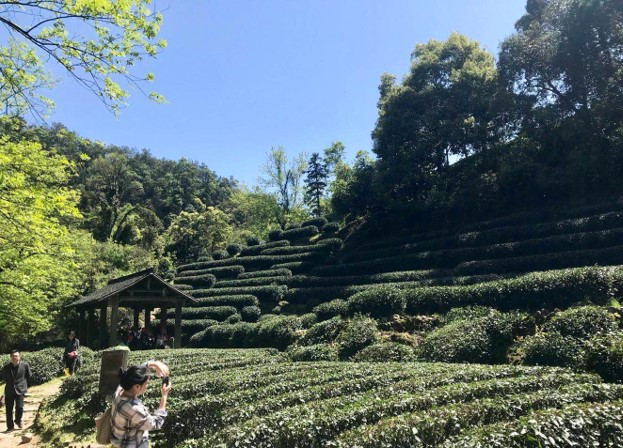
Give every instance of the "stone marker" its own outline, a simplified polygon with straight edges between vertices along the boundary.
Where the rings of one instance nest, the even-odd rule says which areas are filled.
[[[108,396],[112,396],[116,390],[119,384],[119,368],[127,368],[129,350],[111,350],[109,351],[103,351],[101,358],[101,366],[99,383],[99,387],[98,391],[100,395]]]

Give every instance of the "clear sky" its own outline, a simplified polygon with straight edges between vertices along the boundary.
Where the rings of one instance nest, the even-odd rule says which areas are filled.
[[[176,159],[183,157],[205,163],[221,176],[232,176],[250,185],[256,182],[258,170],[271,146],[283,145],[289,153],[321,151],[333,141],[340,140],[345,144],[349,160],[359,149],[371,150],[370,134],[376,121],[379,77],[384,72],[396,74],[399,80],[408,70],[410,54],[416,44],[432,38],[444,39],[453,31],[461,32],[479,41],[486,48],[496,54],[500,42],[513,31],[514,24],[524,12],[525,0],[191,0],[157,0],[155,6],[165,14],[161,35],[169,45],[158,58],[143,65],[140,72],[154,71],[157,80],[146,88],[164,94],[170,103],[164,106],[152,103],[136,92],[129,98],[129,105],[117,118],[110,114],[97,99],[67,78],[51,93],[58,107],[49,121],[58,121],[85,137],[137,149],[147,148],[157,157]]]

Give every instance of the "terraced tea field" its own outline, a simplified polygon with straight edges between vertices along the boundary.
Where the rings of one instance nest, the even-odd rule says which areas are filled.
[[[382,447],[443,446],[449,447],[615,446],[623,445],[623,386],[602,383],[596,375],[573,373],[564,369],[499,365],[416,363],[291,362],[281,353],[268,349],[187,349],[130,353],[131,364],[156,357],[171,365],[173,389],[169,403],[169,415],[162,431],[152,433],[153,447]],[[49,434],[70,423],[76,430],[76,438],[87,440],[93,436],[92,417],[103,410],[104,404],[96,394],[99,363],[95,362],[64,383],[61,396],[46,403],[43,413],[44,430]],[[159,395],[158,381],[154,381],[144,401],[153,409],[157,406]]]

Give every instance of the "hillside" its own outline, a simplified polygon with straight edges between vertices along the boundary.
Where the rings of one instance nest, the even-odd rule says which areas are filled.
[[[185,338],[195,347],[277,347],[300,359],[349,359],[354,356],[364,357],[417,358],[435,361],[477,362],[518,362],[586,367],[587,348],[605,334],[620,336],[618,306],[623,275],[623,206],[613,203],[562,211],[533,213],[511,216],[453,231],[441,231],[372,239],[356,232],[343,243],[335,226],[322,220],[303,222],[300,227],[271,233],[271,241],[244,247],[229,247],[230,256],[178,266],[175,282],[199,300],[198,306],[183,309]],[[565,354],[546,356],[549,345],[564,342]],[[362,339],[354,348],[342,349],[349,336]]]

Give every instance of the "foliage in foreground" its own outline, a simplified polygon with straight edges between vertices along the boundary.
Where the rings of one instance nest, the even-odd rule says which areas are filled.
[[[173,390],[170,397],[169,412],[164,428],[150,435],[154,447],[240,447],[269,448],[335,446],[346,447],[475,446],[503,446],[534,447],[549,443],[550,437],[581,441],[580,446],[622,439],[623,430],[617,421],[623,411],[623,386],[604,384],[595,375],[577,374],[558,368],[421,363],[400,363],[288,362],[283,354],[268,350],[218,350],[159,350],[156,356],[171,365]],[[73,431],[79,441],[93,440],[93,417],[106,406],[96,395],[98,365],[93,364],[63,384],[61,396],[45,403],[42,413],[43,430],[51,437],[59,431]],[[159,401],[159,389],[152,384],[144,399],[153,409]],[[155,353],[130,353],[130,363],[138,363],[154,357]],[[591,419],[580,425],[576,420],[587,416]],[[319,347],[315,353],[329,353]],[[530,438],[521,431],[525,426]],[[487,440],[484,445],[475,442]]]

